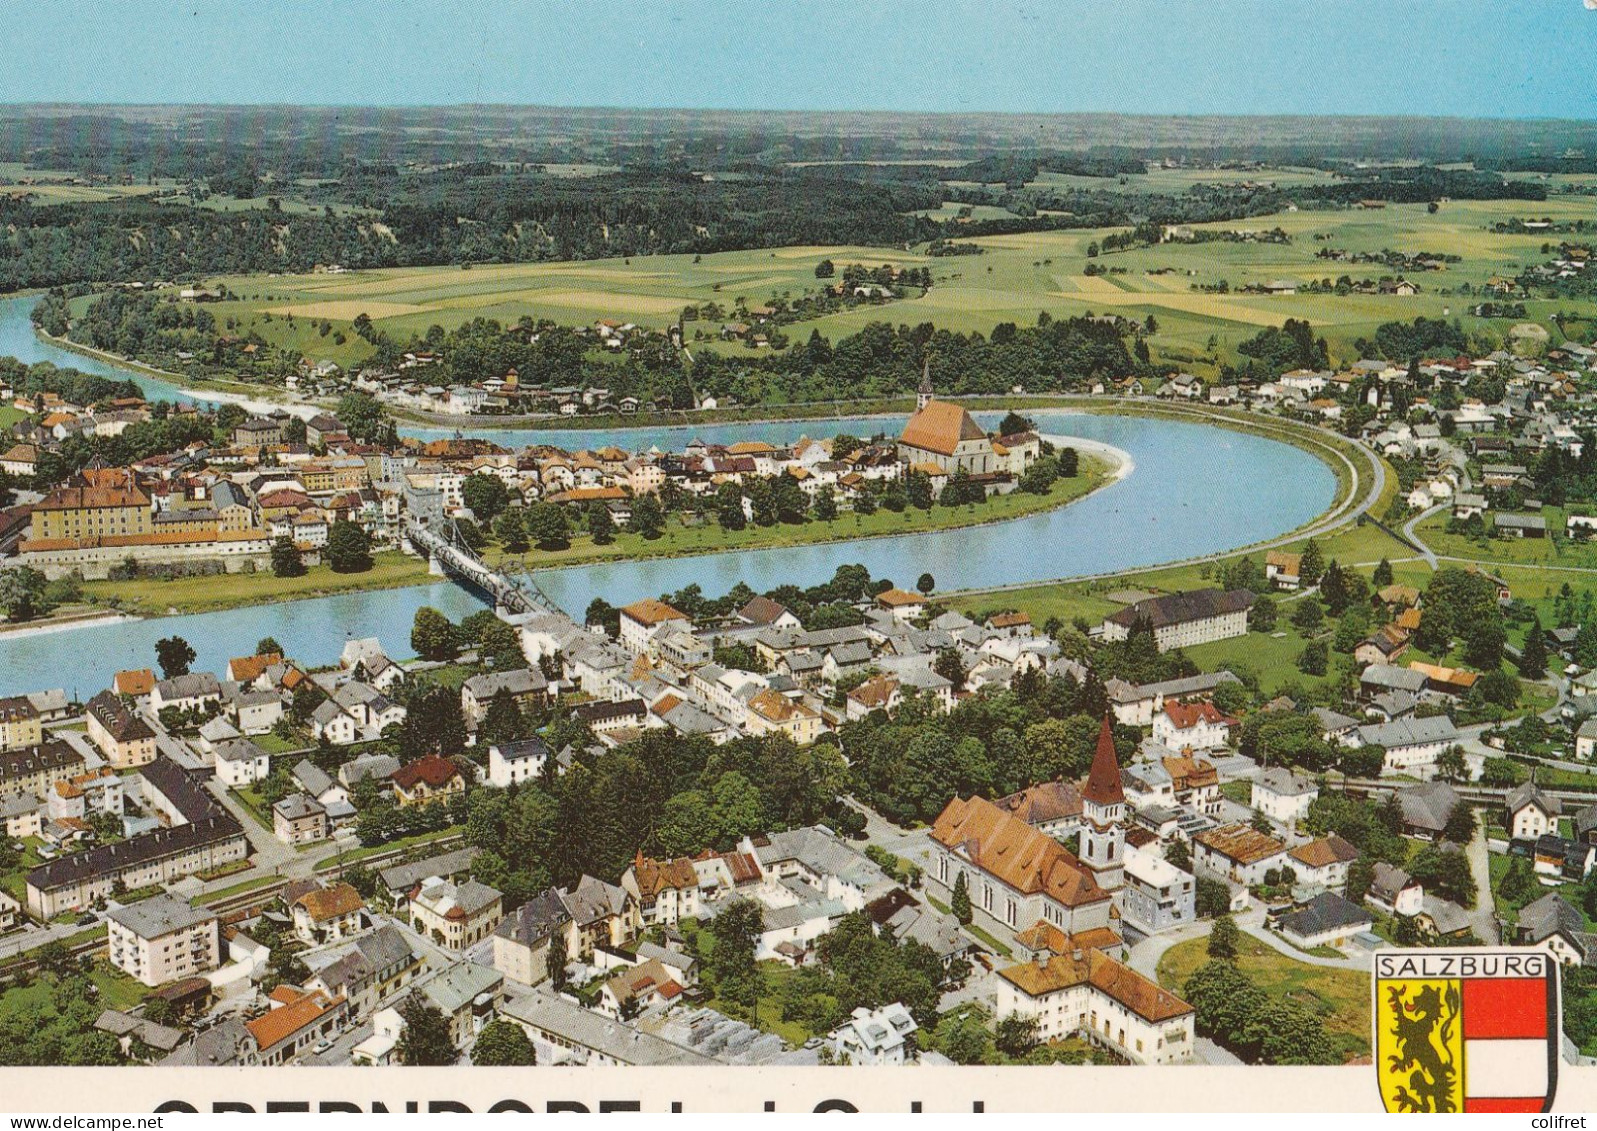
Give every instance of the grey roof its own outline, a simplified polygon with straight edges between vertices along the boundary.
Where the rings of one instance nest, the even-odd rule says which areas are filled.
[[[154,938],[217,919],[215,913],[207,909],[192,908],[186,900],[165,893],[107,912],[107,918],[125,927],[144,940]]]
[[[1358,725],[1358,720],[1354,718],[1326,708],[1313,708],[1309,714],[1319,722],[1323,730],[1333,733],[1350,729]]]
[[[154,688],[165,700],[219,696],[221,692],[220,684],[214,674],[207,672],[197,672],[183,675],[158,682]]]
[[[571,919],[582,927],[601,919],[622,913],[629,897],[624,889],[584,874],[572,890],[560,893],[562,902]]]
[[[1564,934],[1584,955],[1586,948],[1586,922],[1582,912],[1555,893],[1549,893],[1520,909],[1518,919],[1520,933],[1532,944],[1538,944],[1555,934]]]
[[[524,903],[502,922],[495,932],[497,936],[516,941],[528,946],[535,946],[561,926],[572,921],[558,890],[550,888]]]
[[[525,739],[494,744],[490,749],[497,752],[501,758],[507,761],[530,760],[539,760],[547,758],[549,754],[548,746],[541,738],[533,737]]]
[[[467,916],[475,915],[490,907],[499,907],[504,894],[491,887],[469,879],[458,884],[438,877],[432,877],[421,882],[421,888],[412,898],[412,904],[425,907],[437,914],[446,916],[457,910]]]
[[[180,1047],[158,1063],[158,1067],[213,1067],[239,1064],[245,1049],[253,1049],[253,1041],[240,1016],[229,1013],[215,1026],[196,1035],[193,1041]]]
[[[1513,789],[1505,798],[1505,807],[1510,814],[1515,813],[1529,805],[1535,805],[1548,815],[1556,817],[1562,814],[1562,808],[1558,799],[1544,792],[1532,782],[1525,782]]]
[[[754,843],[755,853],[762,866],[766,867],[788,860],[795,860],[817,874],[834,877],[869,893],[868,899],[891,889],[893,885],[881,868],[826,829],[810,826],[771,834],[764,844]],[[881,891],[872,890],[880,885]]]
[[[291,775],[312,797],[318,797],[335,785],[333,779],[319,767],[307,759],[303,759],[292,768]]]
[[[1397,719],[1412,713],[1417,708],[1418,700],[1414,693],[1404,690],[1393,690],[1381,694],[1371,699],[1371,706],[1391,719]]]
[[[1240,683],[1239,678],[1226,669],[1211,673],[1201,673],[1194,676],[1140,685],[1133,688],[1139,698],[1152,696],[1177,697],[1212,691],[1222,685]]]
[[[657,959],[667,966],[678,969],[690,970],[696,967],[696,961],[693,957],[682,952],[645,941],[638,944],[634,951],[640,963],[653,959]]]
[[[308,818],[320,814],[325,816],[326,809],[314,799],[303,793],[296,793],[284,798],[273,806],[274,813],[283,816],[285,820],[296,820]]]
[[[1280,921],[1280,930],[1303,938],[1309,938],[1331,930],[1344,929],[1367,929],[1373,922],[1371,915],[1359,906],[1332,892],[1323,892],[1312,899],[1300,910],[1283,917]]]
[[[423,994],[448,1017],[473,1001],[480,995],[497,991],[504,983],[503,975],[492,968],[469,962],[459,962],[448,967],[422,982],[417,983],[414,988]]]
[[[215,756],[218,761],[233,762],[245,762],[268,756],[266,752],[255,743],[246,738],[239,737],[227,740],[217,744],[215,748]]]
[[[1412,786],[1398,791],[1396,795],[1403,812],[1405,823],[1437,834],[1444,829],[1448,819],[1460,800],[1457,791],[1448,783],[1438,781]]]
[[[1412,885],[1414,881],[1411,875],[1401,868],[1382,861],[1376,861],[1372,867],[1372,880],[1370,886],[1370,893],[1387,903],[1391,903],[1401,891]]]
[[[1592,829],[1597,828],[1597,805],[1589,805],[1575,812],[1573,816],[1574,826],[1577,836],[1584,838]]]
[[[502,1007],[502,1013],[538,1031],[556,1036],[565,1043],[598,1053],[621,1064],[654,1066],[709,1065],[716,1063],[713,1059],[631,1026],[623,1025],[562,998],[543,988],[536,988],[530,993],[510,1000]]]
[[[549,683],[540,670],[532,668],[476,675],[464,682],[463,689],[470,692],[479,702],[490,699],[500,691],[504,691],[513,696],[527,695],[546,689]]]
[[[1384,664],[1372,664],[1367,667],[1360,676],[1360,682],[1366,685],[1406,691],[1416,694],[1424,689],[1426,684],[1426,677],[1423,673],[1410,668]]]
[[[129,1014],[107,1009],[100,1014],[94,1024],[94,1029],[120,1037],[134,1037],[152,1049],[168,1053],[180,1043],[184,1035],[183,1030],[163,1025]]]
[[[395,757],[385,754],[371,754],[358,757],[340,767],[339,778],[347,786],[352,787],[359,781],[369,777],[374,777],[383,780],[390,778],[401,766],[401,762]]]
[[[1459,734],[1451,719],[1445,716],[1401,719],[1386,723],[1368,725],[1359,727],[1357,733],[1362,744],[1379,746],[1387,749],[1438,742],[1448,742],[1458,740]]]
[[[1445,935],[1452,934],[1469,929],[1471,925],[1468,913],[1459,905],[1447,899],[1427,893],[1422,897],[1422,913],[1431,919],[1438,933]]]
[[[431,876],[447,877],[468,872],[473,861],[481,850],[476,847],[467,847],[410,863],[391,866],[380,871],[379,876],[385,887],[392,892],[408,891],[418,883]]]

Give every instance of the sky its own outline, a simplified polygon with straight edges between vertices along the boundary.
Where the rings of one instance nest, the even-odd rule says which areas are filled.
[[[7,6],[0,58],[0,102],[427,105],[472,103],[734,109],[1157,114],[1350,114],[1597,118],[1597,86],[1588,63],[1597,44],[1597,0],[920,0],[633,0],[247,0],[51,0]]]

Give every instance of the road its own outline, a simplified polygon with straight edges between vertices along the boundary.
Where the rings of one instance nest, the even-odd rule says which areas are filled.
[[[1481,822],[1477,821],[1475,833],[1465,850],[1477,892],[1476,908],[1467,912],[1473,932],[1485,943],[1494,944],[1500,941],[1498,923],[1495,913],[1494,893],[1491,886],[1485,829]]]

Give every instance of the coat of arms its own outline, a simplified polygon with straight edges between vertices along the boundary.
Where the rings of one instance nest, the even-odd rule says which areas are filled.
[[[1382,950],[1374,956],[1374,993],[1375,1059],[1383,1105],[1388,1112],[1544,1112],[1550,1109],[1556,1086],[1560,1026],[1556,962],[1545,951],[1510,948]]]

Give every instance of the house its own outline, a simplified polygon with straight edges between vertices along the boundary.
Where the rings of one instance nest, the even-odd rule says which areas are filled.
[[[503,918],[503,894],[496,889],[470,880],[458,883],[437,877],[429,877],[421,882],[410,894],[408,903],[411,926],[419,933],[448,950],[465,950],[490,936]]]
[[[0,699],[0,751],[39,746],[44,740],[40,713],[24,695]]]
[[[202,711],[219,704],[221,697],[221,687],[214,674],[207,672],[194,672],[157,682],[151,692],[150,703],[151,709],[158,713],[169,708],[185,711]]]
[[[431,803],[464,792],[466,785],[464,777],[459,769],[452,761],[436,754],[430,754],[402,766],[391,776],[397,804],[401,807]]]
[[[490,745],[488,755],[488,784],[503,789],[536,778],[542,773],[550,755],[547,745],[539,738],[534,738]]]
[[[1265,575],[1277,590],[1296,591],[1300,586],[1301,554],[1291,553],[1283,551],[1271,551],[1266,554]]]
[[[1082,827],[1083,803],[1080,790],[1074,783],[1065,781],[1052,781],[1040,783],[1000,799],[995,804],[1050,837],[1061,840]]]
[[[701,880],[692,860],[686,857],[662,861],[643,856],[639,850],[633,863],[621,877],[621,885],[637,903],[641,920],[646,925],[675,926],[681,919],[697,917],[700,913]]]
[[[644,653],[654,635],[664,627],[669,626],[691,630],[691,617],[659,600],[645,599],[633,603],[620,610],[618,640],[622,647],[635,654]]]
[[[1403,813],[1404,834],[1425,840],[1434,840],[1441,837],[1454,810],[1461,800],[1456,790],[1446,782],[1436,781],[1399,789],[1396,794]]]
[[[339,882],[327,887],[307,892],[294,900],[291,909],[295,934],[308,945],[315,946],[344,940],[364,929],[365,904],[358,892],[348,883]]]
[[[345,1012],[345,1000],[315,990],[308,991],[283,983],[268,996],[269,1012],[244,1025],[254,1045],[253,1062],[265,1066],[274,1066],[290,1062],[308,1048],[340,1031]]]
[[[1221,591],[1215,587],[1140,600],[1110,615],[1103,621],[1103,639],[1110,642],[1126,640],[1135,625],[1145,621],[1151,625],[1158,651],[1162,652],[1245,635],[1247,631],[1247,616],[1257,597],[1248,590]]]
[[[106,912],[108,957],[110,963],[146,986],[154,987],[215,969],[220,963],[220,932],[218,916],[206,908],[192,908],[187,900],[165,893]]]
[[[350,745],[359,739],[359,725],[354,717],[345,711],[335,699],[329,698],[320,703],[311,713],[310,722],[313,736],[318,739],[326,738],[329,743],[336,746]]]
[[[1038,1022],[1037,1037],[1046,1042],[1081,1036],[1137,1064],[1176,1064],[1193,1060],[1195,1011],[1186,1002],[1098,949],[1078,947],[1063,953],[1039,952],[1033,961],[999,969],[996,984],[996,1016],[1015,1015]]]
[[[1525,782],[1513,790],[1505,797],[1505,824],[1514,840],[1534,840],[1546,834],[1557,832],[1559,818],[1562,814],[1562,806],[1557,798],[1545,793],[1532,782]]]
[[[573,887],[563,890],[551,888],[532,898],[502,921],[494,933],[494,966],[508,978],[532,986],[548,977],[547,964],[551,941],[557,935],[562,939],[566,953],[572,961],[592,952],[596,946],[618,947],[640,930],[642,923],[637,901],[626,889],[584,875]]]
[[[1110,679],[1105,685],[1111,707],[1117,722],[1129,726],[1150,727],[1157,713],[1163,710],[1166,701],[1208,695],[1221,686],[1240,682],[1232,672],[1223,671],[1140,685],[1133,685],[1117,679]]]
[[[915,1058],[911,1038],[918,1028],[908,1009],[899,1001],[874,1009],[862,1006],[854,1008],[850,1020],[832,1031],[827,1038],[837,1063],[851,1065],[882,1066],[899,1066]]]
[[[586,1065],[597,1066],[636,1065],[656,1067],[713,1066],[718,1062],[707,1055],[635,1027],[617,1025],[612,1019],[544,989],[508,999],[502,1012],[504,1019],[519,1026],[533,1043],[538,1065]]]
[[[1191,874],[1178,868],[1154,852],[1143,849],[1128,849],[1125,858],[1121,913],[1124,920],[1143,934],[1149,935],[1195,922],[1195,880]]]
[[[1263,771],[1251,784],[1250,801],[1252,808],[1279,823],[1290,827],[1307,814],[1311,804],[1318,796],[1318,788],[1314,780],[1279,767],[1273,767]]]
[[[890,613],[897,620],[902,621],[911,620],[920,615],[927,605],[927,598],[921,594],[896,588],[892,588],[876,595],[877,608]]]
[[[270,774],[270,756],[255,743],[241,737],[223,741],[216,746],[214,752],[216,778],[231,788],[241,788],[262,780]]]
[[[1239,721],[1221,712],[1211,701],[1179,702],[1167,700],[1161,713],[1155,716],[1153,722],[1153,740],[1174,750],[1183,751],[1208,750],[1223,748],[1229,744],[1231,731]]]
[[[1243,824],[1234,824],[1198,833],[1192,839],[1192,857],[1195,867],[1236,883],[1250,885],[1264,884],[1266,872],[1278,869],[1287,862],[1285,843]]]
[[[156,738],[153,729],[119,696],[109,691],[101,691],[86,705],[85,718],[88,736],[115,768],[132,768],[145,765],[153,761],[156,755]]]
[[[656,1006],[669,1006],[681,998],[685,988],[659,959],[651,958],[623,970],[606,981],[600,990],[599,1011],[619,1020],[627,1020],[644,1009]]]
[[[1384,750],[1383,772],[1410,774],[1423,780],[1434,776],[1437,758],[1445,750],[1459,741],[1459,734],[1451,719],[1444,715],[1422,718],[1407,718],[1386,723],[1361,726],[1356,730],[1357,744],[1378,746]]]
[[[757,595],[734,615],[734,620],[739,624],[764,628],[801,630],[803,626],[799,618],[784,606],[768,597]]]
[[[1581,911],[1556,893],[1549,893],[1520,909],[1514,941],[1523,946],[1536,946],[1545,949],[1560,963],[1566,965],[1588,965],[1597,952],[1592,935],[1587,931],[1585,918]]]
[[[1316,839],[1295,847],[1288,852],[1289,865],[1296,874],[1299,884],[1320,886],[1329,889],[1345,890],[1349,866],[1361,855],[1356,847],[1335,833],[1329,836]]]
[[[283,842],[295,847],[324,840],[328,835],[328,823],[326,807],[304,793],[295,793],[277,802],[272,808],[274,833]]]
[[[385,924],[370,932],[331,946],[303,953],[300,957],[310,972],[304,988],[323,991],[331,997],[343,996],[346,1000],[349,1016],[357,1020],[367,1017],[384,1001],[409,984],[426,969],[425,963],[397,927]]]
[[[1418,913],[1421,908],[1424,892],[1420,883],[1402,869],[1378,860],[1373,866],[1371,884],[1366,897],[1375,907],[1392,914],[1411,916]]]
[[[546,699],[549,693],[548,681],[538,668],[524,668],[510,671],[476,675],[466,680],[461,687],[462,708],[469,731],[475,732],[486,717],[489,705],[499,694],[504,693],[521,709]]]
[[[784,733],[800,746],[810,745],[819,737],[824,727],[824,721],[819,713],[805,704],[768,688],[759,692],[748,700],[746,718],[750,733],[757,737],[770,733]]]
[[[1571,840],[1549,832],[1537,838],[1532,851],[1533,868],[1536,875],[1550,877],[1553,883],[1569,880],[1575,882],[1581,882],[1591,870],[1594,847],[1582,841]]]
[[[1308,950],[1321,946],[1343,947],[1356,935],[1371,930],[1374,920],[1363,908],[1332,892],[1323,892],[1311,899],[1302,908],[1279,918],[1278,928],[1283,937],[1301,949]]]

